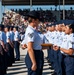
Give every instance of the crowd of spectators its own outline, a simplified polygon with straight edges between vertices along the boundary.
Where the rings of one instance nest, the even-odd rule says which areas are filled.
[[[72,20],[74,20],[74,10],[65,10],[65,19]],[[61,10],[61,19],[63,19],[63,10]]]
[[[7,12],[3,13],[2,24],[7,25],[18,26],[19,27],[19,31],[20,33],[23,32],[24,33],[27,26],[28,26],[27,15],[26,17],[27,13],[31,10],[27,9],[20,10],[22,9],[17,10],[16,8],[16,10],[12,9],[9,11],[5,11]],[[54,16],[54,14],[50,11],[52,10],[44,10],[40,9],[39,11],[37,8],[36,12],[37,10],[40,14],[40,17],[41,21],[39,25],[39,30],[45,30],[45,28],[48,23],[54,22],[58,21],[56,20],[56,16]],[[68,19],[74,20],[74,12],[71,8],[71,10],[65,10],[65,18]],[[63,16],[63,12],[61,9],[60,13],[60,17],[62,20]],[[54,12],[57,11],[56,9]],[[35,11],[35,10],[34,9],[34,11]]]

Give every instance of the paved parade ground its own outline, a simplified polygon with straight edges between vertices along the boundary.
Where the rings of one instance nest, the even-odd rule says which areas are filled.
[[[13,67],[9,67],[7,71],[7,74],[5,75],[27,75],[27,70],[24,60],[25,56],[27,51],[25,50],[20,49],[20,53],[21,57],[20,61],[16,61],[12,66]],[[54,70],[50,70],[51,66],[50,67],[46,60],[45,58],[44,61],[45,59],[44,64],[43,75],[51,75],[53,71]],[[45,49],[44,51],[44,57],[48,56],[47,55],[47,51]]]

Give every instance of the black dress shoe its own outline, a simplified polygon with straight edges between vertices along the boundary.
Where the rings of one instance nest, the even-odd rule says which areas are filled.
[[[20,61],[20,59],[15,59],[15,61]]]
[[[57,73],[55,72],[51,75],[57,75]]]

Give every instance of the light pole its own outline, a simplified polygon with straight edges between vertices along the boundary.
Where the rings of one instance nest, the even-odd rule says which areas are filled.
[[[32,0],[30,0],[30,11],[32,11]]]
[[[60,0],[59,1],[59,21],[60,19]]]
[[[2,20],[2,0],[0,0],[0,24]]]
[[[59,21],[60,19],[60,0],[59,1]]]
[[[63,0],[63,20],[65,20],[65,0]]]

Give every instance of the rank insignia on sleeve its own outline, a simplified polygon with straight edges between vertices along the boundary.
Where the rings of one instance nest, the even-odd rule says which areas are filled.
[[[28,33],[28,35],[31,39],[34,35],[33,33]]]

